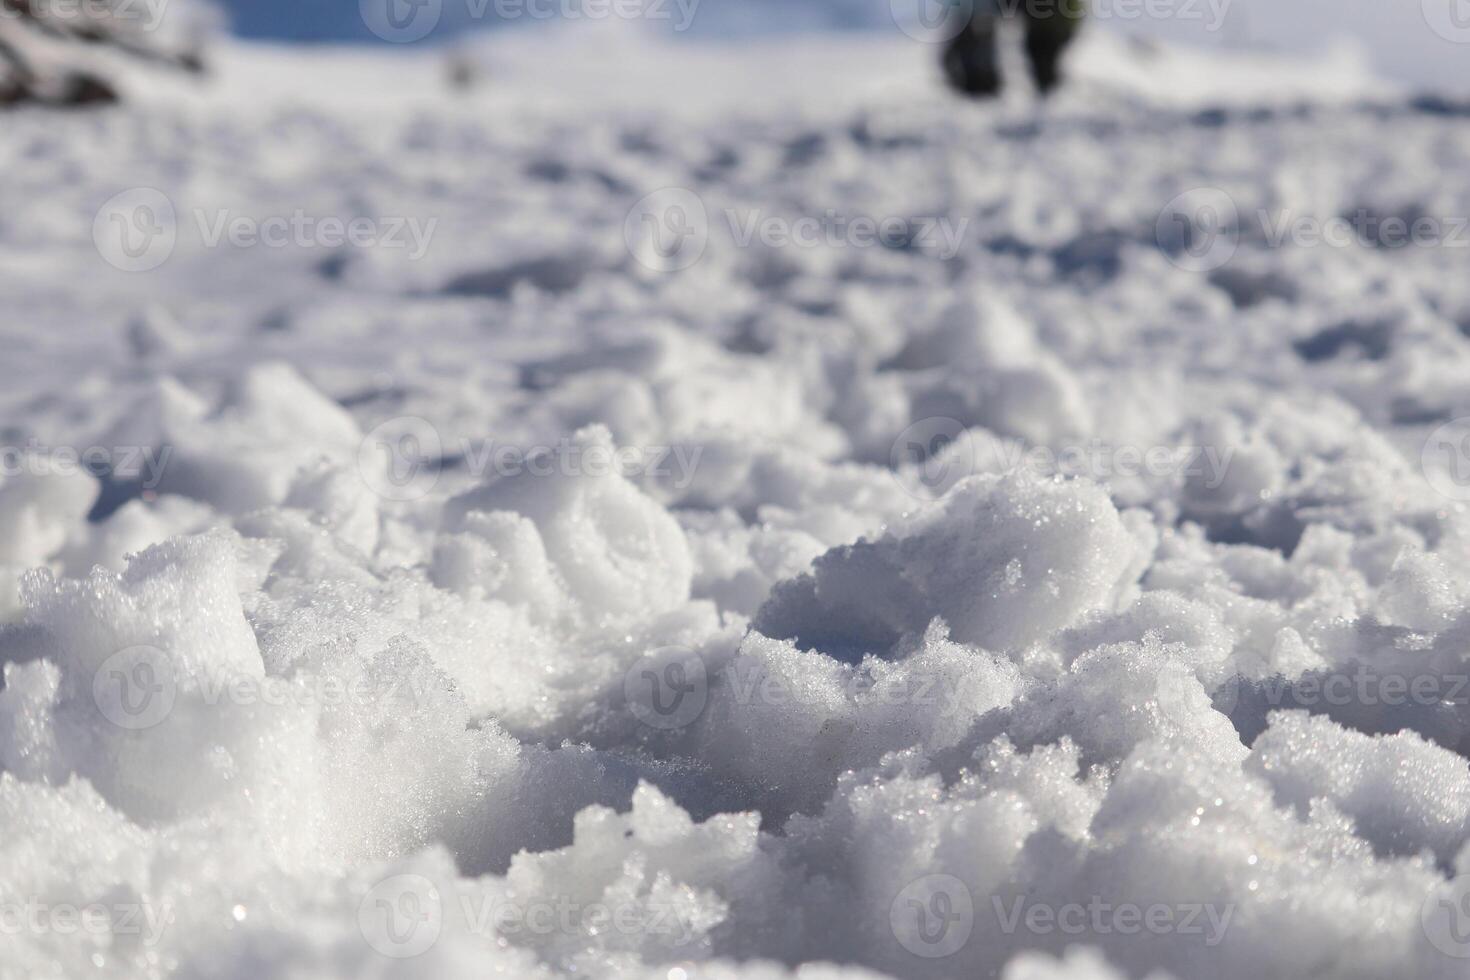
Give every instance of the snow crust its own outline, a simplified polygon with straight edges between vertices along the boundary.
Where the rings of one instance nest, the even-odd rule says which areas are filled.
[[[277,53],[228,50],[218,90],[93,117],[7,116],[2,238],[5,442],[14,444],[0,488],[0,977],[596,977],[671,980],[1379,976],[1462,977],[1470,826],[1467,584],[1470,518],[1425,440],[1469,407],[1470,294],[1453,248],[1272,248],[1248,232],[1222,268],[1191,272],[1155,235],[1171,200],[1197,187],[1226,188],[1243,209],[1467,215],[1470,143],[1440,104],[1341,101],[1370,83],[1314,80],[1251,108],[1164,106],[1117,77],[1088,76],[1053,105],[951,106],[920,87],[912,46],[862,64],[836,40],[788,106],[706,114],[568,97],[576,85],[517,108],[517,54],[491,45],[489,89],[454,100],[392,95],[429,62],[351,54],[365,86],[281,95]],[[187,233],[158,270],[129,275],[101,261],[90,238],[96,209],[126,185],[164,188],[188,226],[192,209],[439,218],[427,252],[207,247]],[[959,253],[947,260],[922,247],[737,248],[714,234],[701,260],[676,274],[646,268],[624,241],[625,217],[643,195],[669,185],[696,189],[719,225],[723,208],[968,219]],[[1040,466],[1079,447],[1195,450],[1154,469]],[[57,447],[106,449],[111,465],[93,474],[65,464]],[[759,74],[760,54],[708,54],[711,73]]]

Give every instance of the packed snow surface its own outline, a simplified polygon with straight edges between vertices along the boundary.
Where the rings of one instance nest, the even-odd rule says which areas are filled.
[[[1398,98],[1343,60],[1303,68],[1086,41],[1070,89],[1042,108],[1020,89],[993,105],[957,105],[933,84],[931,50],[905,37],[787,40],[709,51],[590,28],[475,47],[469,89],[450,91],[442,53],[291,52],[224,47],[212,85],[199,93],[144,85],[116,112],[5,117],[0,181],[0,421],[0,977],[738,980],[1464,977],[1470,946],[1470,436],[1470,201],[1467,111],[1448,100]]]

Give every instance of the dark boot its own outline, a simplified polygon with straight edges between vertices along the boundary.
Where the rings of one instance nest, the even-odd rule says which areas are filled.
[[[55,100],[56,104],[68,106],[87,106],[116,103],[119,97],[117,91],[111,84],[96,76],[85,72],[67,73],[61,84],[60,91]]]
[[[1061,81],[1061,61],[1063,53],[1074,39],[1082,21],[1082,7],[1080,3],[1073,4],[1063,0],[1059,8],[1027,15],[1025,19],[1025,49],[1035,84],[1043,95],[1049,94]]]
[[[962,93],[975,97],[995,96],[1001,90],[1002,84],[997,55],[996,22],[993,17],[979,16],[972,20],[945,48],[942,67],[951,86]]]

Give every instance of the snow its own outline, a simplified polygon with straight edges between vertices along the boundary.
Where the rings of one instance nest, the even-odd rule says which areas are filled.
[[[1470,798],[1463,425],[1470,317],[1463,253],[1470,147],[1453,100],[1404,97],[1345,55],[1313,63],[1137,47],[1094,32],[1078,48],[1073,85],[1042,107],[1020,86],[992,105],[953,104],[935,88],[931,51],[909,39],[858,34],[705,46],[588,25],[466,46],[484,81],[451,93],[442,50],[284,49],[221,42],[206,86],[137,73],[125,104],[108,112],[7,114],[0,252],[0,411],[0,977],[591,977],[686,980],[1464,975]],[[1386,218],[1432,221],[1434,242],[1392,248]],[[1362,213],[1372,231],[1332,244],[1307,228]],[[1234,211],[1221,239],[1203,242],[1202,200]]]
[[[1013,476],[1002,478],[974,477],[951,488],[938,506],[898,534],[833,549],[815,561],[812,573],[781,583],[753,622],[757,630],[778,638],[801,637],[805,645],[825,649],[846,640],[869,649],[889,646],[904,634],[921,632],[936,616],[946,621],[956,640],[989,649],[1024,648],[1078,620],[1082,614],[1106,605],[1121,588],[1136,547],[1106,495],[1095,487]]]

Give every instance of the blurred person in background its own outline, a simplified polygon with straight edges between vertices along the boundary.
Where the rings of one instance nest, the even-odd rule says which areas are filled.
[[[943,67],[949,83],[960,92],[977,98],[997,95],[1003,86],[997,37],[1003,20],[1020,20],[1024,34],[1024,47],[1034,83],[1041,94],[1049,94],[1061,81],[1061,57],[1082,25],[1086,10],[1086,0],[959,0],[955,15],[966,20],[959,32],[946,46],[943,57]]]

